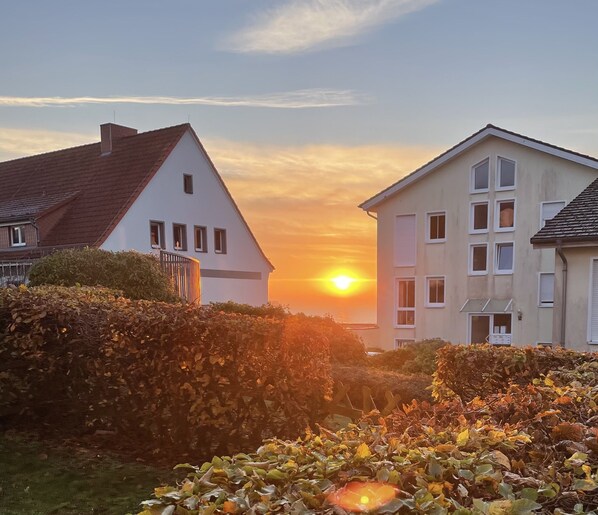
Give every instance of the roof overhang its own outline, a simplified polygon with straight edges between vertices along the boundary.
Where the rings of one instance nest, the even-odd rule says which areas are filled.
[[[547,249],[560,247],[561,248],[581,248],[594,247],[598,246],[598,237],[590,238],[586,238],[577,240],[571,239],[572,240],[555,241],[557,240],[545,241],[532,241],[533,247],[535,249]]]
[[[506,313],[512,311],[513,299],[507,299],[481,298],[483,299],[467,299],[461,308],[459,312],[472,313]]]
[[[496,137],[508,141],[592,168],[598,169],[598,160],[591,157],[518,134],[492,125],[488,125],[423,166],[364,202],[358,206],[366,211],[374,211],[377,206],[408,186],[418,181],[441,166],[468,150],[473,146],[490,137]]]

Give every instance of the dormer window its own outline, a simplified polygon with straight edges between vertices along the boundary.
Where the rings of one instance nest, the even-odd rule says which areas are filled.
[[[192,194],[193,192],[193,176],[189,174],[183,174],[184,182],[184,192],[188,194]]]
[[[10,234],[10,246],[13,247],[26,246],[25,235],[25,226],[13,226],[9,228]]]

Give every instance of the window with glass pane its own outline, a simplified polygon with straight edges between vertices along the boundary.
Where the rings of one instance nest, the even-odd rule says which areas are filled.
[[[487,191],[489,187],[489,159],[487,159],[474,166],[472,172],[472,191]]]
[[[552,307],[554,303],[554,283],[555,277],[554,273],[539,273],[539,305],[542,307]]]
[[[220,254],[227,254],[227,248],[226,231],[225,229],[216,228],[214,231],[214,252]]]
[[[165,248],[164,233],[164,222],[159,222],[151,221],[150,224],[150,243],[152,248]]]
[[[445,213],[432,213],[428,215],[428,237],[429,241],[444,241],[446,238],[446,220]]]
[[[515,170],[516,166],[515,162],[508,159],[498,157],[498,180],[497,189],[511,189],[515,187]]]
[[[25,235],[25,226],[11,226],[10,229],[10,245],[14,247],[19,246],[26,246]]]
[[[415,279],[398,279],[397,320],[397,325],[402,326],[415,326]]]
[[[173,224],[173,246],[175,250],[187,250],[187,244],[186,225],[180,224]]]
[[[204,226],[195,226],[194,228],[195,250],[198,252],[207,252],[207,228]]]
[[[505,201],[497,201],[497,220],[498,224],[497,229],[501,230],[514,229],[515,209],[515,200],[507,200]]]
[[[513,270],[513,252],[514,248],[513,243],[497,243],[496,246],[496,273],[511,273]]]
[[[482,203],[477,203],[472,205],[472,231],[481,232],[486,232],[488,229],[488,205],[487,201]]]
[[[437,306],[444,305],[445,301],[445,281],[444,277],[428,277],[427,280],[427,304],[432,306],[437,305]]]
[[[541,205],[541,229],[545,225],[547,221],[552,219],[563,209],[565,205],[565,201],[553,201],[549,202],[543,202]]]
[[[487,244],[482,244],[478,245],[471,245],[471,268],[470,272],[475,273],[483,273],[487,272]]]

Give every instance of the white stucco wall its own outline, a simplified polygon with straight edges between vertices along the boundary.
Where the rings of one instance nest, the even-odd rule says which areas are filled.
[[[533,345],[538,342],[552,342],[552,308],[538,308],[538,273],[554,271],[554,250],[534,250],[529,240],[540,229],[540,202],[545,201],[570,201],[598,176],[598,171],[500,138],[492,137],[479,143],[419,181],[410,185],[377,207],[378,227],[378,322],[380,329],[380,346],[392,348],[395,339],[421,339],[439,337],[455,343],[468,341],[468,315],[459,311],[467,299],[492,298],[514,298],[512,325],[513,343],[517,345]],[[395,217],[401,214],[416,214],[417,234],[417,263],[415,267],[395,267],[393,261],[393,244],[395,237]],[[397,277],[416,277],[416,325],[415,329],[395,328],[395,281]],[[495,200],[516,198],[516,230],[509,232],[494,232]],[[497,155],[517,162],[516,189],[507,191],[494,191]],[[490,209],[489,233],[469,235],[470,202],[488,200]],[[445,276],[445,308],[424,307],[425,277],[431,275]],[[446,211],[446,243],[425,243],[426,212]],[[513,241],[515,246],[513,275],[494,275],[495,243]],[[469,243],[488,243],[488,275],[468,276]],[[469,194],[471,167],[486,158],[490,158],[490,192]],[[523,319],[518,321],[518,309]]]
[[[271,269],[259,250],[242,219],[191,132],[186,132],[150,182],[100,248],[113,251],[133,249],[144,253],[155,252],[150,243],[150,221],[164,221],[166,250],[179,253],[199,260],[202,271],[201,288],[201,303],[232,300],[259,306],[268,301],[268,280]],[[187,225],[187,251],[175,251],[173,241],[173,223]],[[208,251],[204,253],[194,251],[194,225],[207,227]],[[227,240],[227,254],[214,253],[214,228],[226,228]],[[256,272],[261,274],[261,279],[204,277],[204,271],[224,271],[230,275],[243,275],[236,272]],[[183,174],[193,175],[193,194],[185,193],[183,187]]]

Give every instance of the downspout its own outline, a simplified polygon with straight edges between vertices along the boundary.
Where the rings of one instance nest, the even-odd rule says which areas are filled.
[[[375,220],[377,220],[377,217],[376,216],[371,214],[370,211],[366,211],[366,213],[367,215]]]
[[[565,346],[566,324],[566,308],[567,286],[567,277],[568,263],[566,258],[562,250],[562,240],[557,240],[557,244],[556,251],[560,258],[562,262],[562,283],[561,316],[560,341],[560,345],[563,349]]]
[[[36,222],[36,220],[35,218],[31,218],[30,221],[31,225],[33,226],[36,231],[36,245],[39,249],[40,243],[40,233],[39,228]]]

